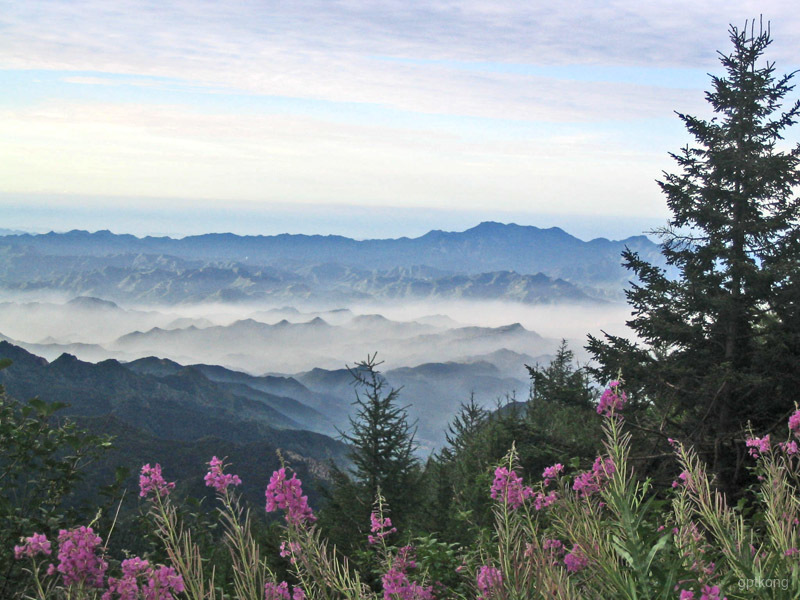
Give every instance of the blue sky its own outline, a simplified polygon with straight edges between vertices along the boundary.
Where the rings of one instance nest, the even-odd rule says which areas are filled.
[[[0,227],[39,230],[82,228],[136,233],[184,235],[206,231],[335,233],[363,237],[418,235],[431,228],[462,229],[486,219],[563,228],[582,237],[624,237],[663,223],[668,213],[654,180],[672,167],[667,154],[690,141],[673,111],[708,114],[703,98],[709,72],[720,73],[716,50],[728,50],[727,27],[761,14],[772,22],[773,43],[768,56],[782,73],[800,66],[800,15],[792,1],[647,2],[579,0],[567,3],[450,1],[181,1],[0,1],[0,208],[4,217]]]

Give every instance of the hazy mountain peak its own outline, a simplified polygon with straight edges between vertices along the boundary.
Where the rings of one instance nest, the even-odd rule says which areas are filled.
[[[67,302],[68,305],[91,309],[101,309],[106,310],[115,309],[119,309],[119,306],[114,302],[91,296],[78,296]]]

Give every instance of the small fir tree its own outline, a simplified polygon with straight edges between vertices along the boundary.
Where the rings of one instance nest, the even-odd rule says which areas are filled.
[[[328,535],[339,547],[354,548],[363,546],[370,523],[369,517],[376,494],[380,491],[388,506],[387,512],[399,529],[409,531],[410,515],[415,509],[420,483],[420,462],[416,455],[415,426],[409,420],[406,408],[398,404],[399,389],[387,388],[387,382],[378,369],[381,363],[373,355],[349,369],[356,388],[355,415],[350,417],[350,430],[341,434],[342,439],[350,446],[349,459],[353,465],[349,472],[334,468],[332,474],[333,485],[327,494],[328,502],[321,516],[321,525]]]

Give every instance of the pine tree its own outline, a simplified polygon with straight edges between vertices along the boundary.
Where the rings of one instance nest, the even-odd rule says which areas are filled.
[[[356,548],[364,544],[370,524],[369,517],[378,489],[385,499],[392,522],[403,531],[415,506],[416,496],[420,486],[420,463],[416,454],[415,427],[409,420],[406,408],[398,404],[400,389],[391,388],[387,390],[387,382],[378,369],[381,363],[373,355],[349,369],[356,387],[355,415],[350,417],[350,430],[341,434],[342,439],[350,446],[349,459],[353,466],[347,471],[333,469],[333,487],[327,492],[328,504],[321,517],[321,522],[331,540],[341,547]]]
[[[414,440],[416,429],[409,421],[406,408],[397,404],[400,389],[391,388],[385,393],[386,381],[376,368],[382,363],[376,362],[376,354],[350,369],[356,383],[355,417],[350,416],[350,430],[341,436],[351,447],[349,457],[354,466],[353,473],[355,479],[374,495],[379,489],[393,511],[397,512],[407,500],[419,467],[419,461],[415,454],[417,446]]]
[[[785,130],[798,120],[800,102],[781,112],[783,100],[792,89],[792,74],[776,77],[774,63],[758,64],[771,41],[769,31],[752,23],[749,29],[730,28],[733,52],[719,55],[726,75],[712,78],[712,90],[705,95],[716,116],[709,120],[678,113],[696,143],[671,156],[678,164],[678,173],[666,173],[659,183],[672,213],[668,226],[661,230],[662,252],[675,278],[629,251],[623,253],[625,263],[638,279],[626,293],[634,315],[628,323],[642,343],[608,335],[602,340],[590,336],[588,347],[600,365],[594,374],[603,381],[614,377],[619,369],[637,394],[642,411],[649,416],[648,428],[692,442],[705,456],[730,490],[742,479],[743,440],[748,421],[759,430],[778,424],[792,408],[800,380],[797,367],[800,351],[797,303],[800,250],[800,201],[794,191],[799,182],[800,146],[786,153],[778,148]]]
[[[562,339],[554,357],[548,366],[544,367],[537,364],[533,366],[526,366],[531,378],[531,396],[530,401],[534,403],[543,399],[568,405],[586,408],[591,406],[594,398],[589,376],[585,369],[574,365],[574,352],[568,348],[567,340]]]

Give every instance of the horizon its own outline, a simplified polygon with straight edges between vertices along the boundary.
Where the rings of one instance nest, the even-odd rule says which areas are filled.
[[[131,235],[138,239],[155,238],[167,238],[177,240],[208,235],[233,235],[239,237],[276,237],[285,235],[315,237],[341,237],[361,241],[393,240],[404,239],[417,239],[433,232],[456,233],[464,233],[484,225],[499,225],[504,227],[513,226],[523,228],[533,228],[541,231],[558,230],[583,242],[589,242],[594,240],[603,239],[613,241],[620,241],[639,236],[643,236],[657,243],[657,237],[649,232],[632,233],[621,237],[604,235],[589,237],[582,237],[559,225],[543,226],[512,221],[484,220],[469,226],[456,229],[436,227],[430,228],[421,233],[406,235],[375,237],[359,237],[337,233],[312,233],[283,231],[275,233],[239,233],[231,231],[206,231],[198,233],[190,233],[185,235],[164,233],[160,234],[113,230],[108,228],[98,229],[74,227],[62,229],[50,228],[45,228],[38,230],[8,227],[0,228],[0,236],[30,235],[34,236],[55,234],[62,235],[73,233],[84,233],[90,235],[101,233],[107,233],[117,236],[124,236]]]

